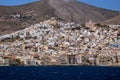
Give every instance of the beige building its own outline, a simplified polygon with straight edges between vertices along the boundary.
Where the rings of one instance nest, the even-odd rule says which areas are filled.
[[[97,65],[102,66],[111,66],[116,63],[116,59],[115,56],[112,55],[100,54],[97,56],[96,63]]]
[[[96,24],[94,21],[90,20],[87,22],[86,22],[85,26],[93,30],[97,30],[96,29],[95,23]]]

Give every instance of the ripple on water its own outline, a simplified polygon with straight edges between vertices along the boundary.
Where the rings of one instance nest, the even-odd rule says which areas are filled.
[[[120,80],[120,67],[89,67],[87,66],[88,67],[76,66],[67,66],[69,67],[63,66],[50,66],[42,67],[44,66],[40,67],[42,66],[38,67],[0,67],[0,80]]]

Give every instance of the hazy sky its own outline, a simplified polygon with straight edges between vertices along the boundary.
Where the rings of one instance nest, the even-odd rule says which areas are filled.
[[[93,4],[92,5],[100,7],[109,9],[113,10],[117,10],[120,11],[120,0],[78,0],[89,4]],[[27,3],[36,1],[38,0],[0,0],[0,5],[5,5],[9,6],[12,5],[13,6],[14,5],[18,5]]]

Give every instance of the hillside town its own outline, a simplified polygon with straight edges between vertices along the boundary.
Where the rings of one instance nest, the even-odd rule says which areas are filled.
[[[57,20],[53,18],[50,19],[30,26],[29,27],[22,30],[17,31],[13,33],[0,36],[0,65],[3,66],[28,66],[55,65],[81,65],[100,66],[120,66],[120,25],[109,25],[97,24],[91,20],[90,20],[84,24],[79,24],[74,22],[66,23]]]

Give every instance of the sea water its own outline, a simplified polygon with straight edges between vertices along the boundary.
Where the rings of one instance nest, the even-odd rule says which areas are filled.
[[[28,67],[22,66],[17,67],[19,66],[14,67],[12,66],[8,66],[6,67],[0,67],[0,80],[120,80],[120,67],[101,67],[93,66],[95,67],[91,66],[35,66],[37,67],[33,66]]]

